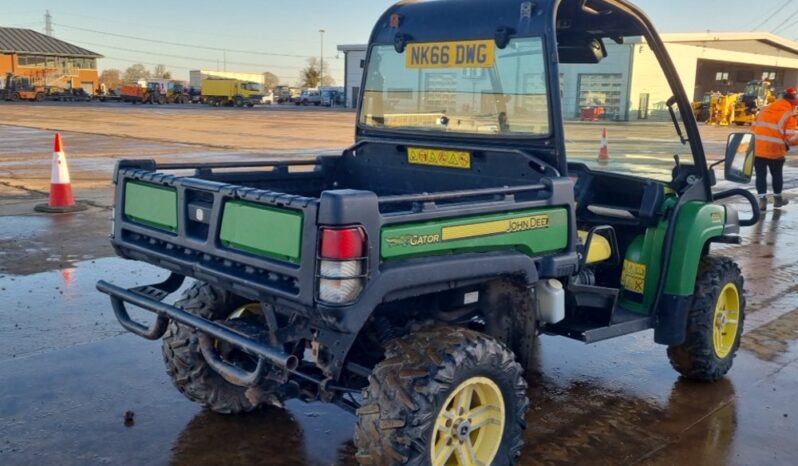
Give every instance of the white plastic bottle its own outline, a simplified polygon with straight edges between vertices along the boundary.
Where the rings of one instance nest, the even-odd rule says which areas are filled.
[[[538,320],[550,324],[555,324],[561,322],[565,317],[565,293],[563,285],[559,280],[554,279],[550,279],[539,282],[535,285],[537,300],[537,312]]]

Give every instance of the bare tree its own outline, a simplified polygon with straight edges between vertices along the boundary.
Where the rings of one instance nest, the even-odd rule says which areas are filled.
[[[171,74],[166,68],[165,64],[159,64],[155,66],[151,77],[158,79],[171,79]]]
[[[300,71],[300,82],[302,87],[313,88],[317,87],[319,83],[320,76],[317,59],[314,57],[307,59],[308,65]]]
[[[324,63],[324,71],[323,82],[320,83],[320,71],[319,60],[315,57],[310,57],[307,61],[308,65],[300,71],[300,82],[302,87],[313,88],[321,86],[329,86],[334,85],[335,81],[331,76],[329,76],[327,63]]]
[[[143,64],[134,64],[126,69],[123,75],[123,81],[129,83],[135,83],[142,79],[150,79],[150,72],[145,68]]]
[[[278,76],[273,73],[269,72],[263,72],[263,84],[266,89],[272,89],[279,84],[279,80]]]
[[[105,85],[107,89],[116,89],[120,85],[121,81],[121,71],[117,69],[107,69],[103,70],[99,78],[101,83]]]

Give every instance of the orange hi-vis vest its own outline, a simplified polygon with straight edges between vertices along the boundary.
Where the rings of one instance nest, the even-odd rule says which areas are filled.
[[[798,121],[796,117],[794,108],[788,100],[778,99],[770,105],[764,108],[759,114],[756,121],[753,125],[753,129],[756,136],[756,156],[761,158],[774,159],[784,158],[789,150],[790,146],[798,145]]]

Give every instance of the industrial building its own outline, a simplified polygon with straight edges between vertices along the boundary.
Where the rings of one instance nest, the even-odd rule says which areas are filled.
[[[361,85],[367,50],[367,45],[339,45],[337,48],[339,52],[343,52],[345,60],[344,63],[344,85],[346,100],[346,107],[351,108],[357,108]]]
[[[214,70],[193,70],[189,72],[189,86],[197,89],[201,87],[201,83],[203,79],[214,78],[222,78],[253,82],[263,85],[264,83],[264,75],[260,73],[247,73],[233,72]]]
[[[687,94],[700,101],[706,92],[741,92],[749,80],[768,80],[778,89],[798,85],[798,43],[770,33],[753,32],[749,33],[687,33],[663,34],[662,37],[679,73]],[[621,44],[605,40],[609,56],[598,65],[561,65],[561,83],[564,95],[564,113],[566,118],[579,118],[583,106],[604,106],[605,118],[621,120],[649,119],[664,115],[664,103],[672,94],[662,79],[652,79],[651,72],[659,72],[659,65],[643,38],[636,40],[628,40]],[[345,83],[348,107],[356,107],[361,84],[367,47],[363,45],[340,45],[337,49],[345,53]]]
[[[47,35],[28,29],[0,27],[0,76],[4,77],[9,73],[30,78],[31,84],[38,86],[51,86],[69,89],[74,88],[82,88],[91,95],[98,86],[99,80],[97,61],[102,55],[68,43]]]

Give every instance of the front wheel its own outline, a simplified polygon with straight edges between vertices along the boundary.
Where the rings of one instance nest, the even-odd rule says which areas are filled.
[[[513,464],[522,446],[522,435],[528,403],[522,369],[508,349],[497,341],[481,333],[454,327],[441,327],[422,330],[389,343],[386,350],[386,359],[374,367],[355,428],[354,442],[358,449],[356,458],[360,464],[401,465],[430,465],[435,466],[480,464],[503,466]]]
[[[680,374],[689,379],[711,382],[720,379],[730,370],[740,344],[745,316],[744,280],[738,265],[728,258],[707,256],[701,261],[692,305],[688,315],[686,341],[680,345],[668,347],[668,354],[671,364]]]

